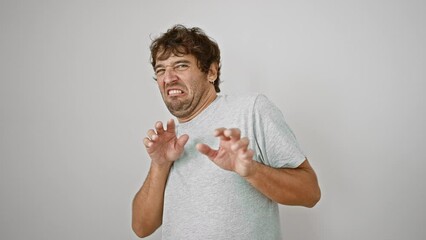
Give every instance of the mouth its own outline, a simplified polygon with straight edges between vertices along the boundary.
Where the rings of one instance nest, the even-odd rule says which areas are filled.
[[[172,97],[175,96],[179,96],[183,94],[184,92],[182,90],[178,89],[171,89],[167,90],[167,95]]]

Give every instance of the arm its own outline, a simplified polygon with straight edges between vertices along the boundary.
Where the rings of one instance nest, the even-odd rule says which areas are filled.
[[[297,205],[309,207],[313,207],[320,199],[320,190],[315,173],[306,159],[301,165],[294,169],[286,168],[274,168],[264,165],[253,160],[254,151],[248,148],[249,140],[246,138],[241,138],[239,129],[228,129],[223,128],[215,130],[215,136],[219,137],[221,141],[217,151],[204,144],[198,144],[197,147],[200,152],[204,154],[216,164],[223,169],[236,172],[242,177],[246,179],[249,183],[259,191],[272,200],[281,204],[292,205]]]
[[[175,131],[175,125],[173,120],[169,120],[167,124],[167,130],[164,129],[162,122],[157,122],[155,126],[155,130],[151,129],[147,132],[148,137],[144,138],[144,144],[151,159],[151,166],[147,177],[143,185],[136,195],[133,201],[132,212],[132,228],[138,237],[144,237],[153,233],[162,223],[162,218],[164,198],[164,193],[168,175],[173,162],[177,160],[184,150],[184,146],[188,140],[188,135],[183,135],[177,138]]]
[[[171,165],[159,166],[152,163],[147,177],[143,185],[134,198],[132,209],[132,227],[137,236],[141,237],[145,237],[153,233],[162,223],[162,217],[164,198],[164,192],[167,179]]]
[[[298,205],[308,207],[313,207],[319,200],[321,195],[316,176],[314,171],[306,159],[301,165],[294,169],[288,168],[273,168],[254,161],[252,161],[253,167],[253,171],[244,177],[254,187],[272,200],[281,204],[290,205]]]

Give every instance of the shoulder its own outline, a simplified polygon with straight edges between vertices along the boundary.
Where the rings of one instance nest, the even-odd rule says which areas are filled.
[[[273,111],[277,110],[276,105],[265,95],[261,93],[248,93],[246,94],[239,94],[227,95],[229,94],[220,95],[222,106],[227,108],[233,111],[245,111],[261,113],[266,113],[272,110]]]
[[[264,95],[260,93],[247,93],[245,94],[234,94],[230,95],[226,94],[221,95],[221,99],[222,98],[224,102],[231,104],[249,105],[253,105],[257,103],[258,102],[262,103],[265,102],[269,102],[268,98]]]
[[[266,95],[262,94],[257,94],[255,99],[254,106],[255,104],[254,108],[261,110],[263,110],[273,108],[273,109],[277,108],[276,106]]]

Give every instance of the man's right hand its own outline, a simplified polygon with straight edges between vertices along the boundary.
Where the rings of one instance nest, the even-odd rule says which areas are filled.
[[[184,149],[184,145],[188,142],[189,136],[185,134],[179,137],[176,136],[175,123],[173,119],[170,119],[167,123],[167,129],[164,129],[162,122],[158,121],[155,125],[155,130],[153,129],[148,130],[147,135],[143,140],[144,144],[153,164],[162,165],[170,165],[180,157]]]

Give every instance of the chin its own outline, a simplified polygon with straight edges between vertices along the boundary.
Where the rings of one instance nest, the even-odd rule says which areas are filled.
[[[170,113],[176,117],[181,117],[185,115],[185,114],[181,109],[177,109],[171,106],[167,105],[167,107]]]

